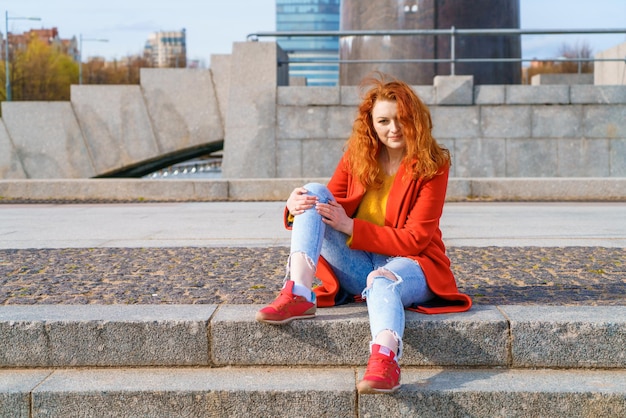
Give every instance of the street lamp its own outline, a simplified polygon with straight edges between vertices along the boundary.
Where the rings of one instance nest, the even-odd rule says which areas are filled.
[[[6,97],[7,101],[11,101],[12,98],[11,89],[9,69],[9,45],[8,22],[10,20],[29,20],[40,21],[42,18],[34,17],[9,17],[8,12],[9,11],[5,11],[5,32],[6,36],[5,45],[5,70],[6,82],[5,86],[6,90]]]
[[[82,52],[83,48],[82,45],[83,41],[104,42],[108,42],[108,39],[83,38],[82,34],[80,34],[79,37],[79,84],[82,85],[82,79],[83,81],[82,72]]]

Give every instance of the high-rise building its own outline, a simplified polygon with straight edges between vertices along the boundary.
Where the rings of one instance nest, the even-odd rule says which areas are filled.
[[[279,37],[276,42],[289,55],[289,77],[300,77],[306,79],[306,85],[313,86],[332,86],[338,84],[339,68],[339,39],[335,37]],[[339,30],[340,18],[340,0],[276,0],[276,30],[280,32],[307,31],[334,31]]]
[[[342,0],[341,21],[341,30],[383,30],[458,29],[520,29],[520,0]],[[346,36],[341,38],[340,56],[342,61],[365,60],[373,61],[377,60],[386,61],[379,63],[349,63],[341,65],[340,85],[354,85],[373,70],[383,71],[412,84],[432,85],[434,75],[450,75],[451,63],[433,62],[437,59],[451,59],[451,40],[449,35],[431,36]],[[459,59],[494,58],[521,58],[521,41],[519,35],[480,36],[455,36],[455,57]],[[464,62],[455,64],[455,75],[473,75],[475,84],[516,84],[521,82],[521,64],[517,62]],[[401,60],[417,60],[434,60],[430,63],[397,62]]]
[[[186,68],[186,29],[179,31],[162,31],[153,33],[149,36],[144,49],[144,57],[150,62],[153,67],[164,68]]]

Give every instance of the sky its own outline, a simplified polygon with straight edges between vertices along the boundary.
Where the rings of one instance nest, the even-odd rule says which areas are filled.
[[[249,33],[275,31],[275,0],[32,0],[0,0],[0,10],[8,12],[9,18],[0,30],[4,34],[7,21],[10,33],[22,33],[32,29],[58,27],[60,38],[83,37],[83,59],[93,56],[102,56],[110,60],[141,53],[148,37],[152,32],[187,29],[187,60],[197,60],[210,67],[210,55],[215,54],[231,54],[233,42],[245,42]],[[520,28],[525,29],[613,29],[626,28],[626,0],[520,0]],[[571,46],[588,45],[594,54],[626,41],[626,34],[606,35],[580,35],[528,35],[522,37],[522,57],[526,59],[537,58],[555,58],[565,42]],[[20,20],[25,17],[38,17],[42,21]],[[107,42],[95,41],[106,38]]]

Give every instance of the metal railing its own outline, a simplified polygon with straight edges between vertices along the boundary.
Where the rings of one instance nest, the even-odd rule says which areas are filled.
[[[549,59],[525,58],[457,58],[455,50],[456,36],[511,36],[534,35],[566,35],[589,34],[601,35],[614,34],[626,34],[626,28],[600,29],[495,29],[458,29],[453,26],[449,29],[384,30],[319,31],[293,31],[259,32],[247,35],[247,41],[257,41],[261,38],[319,37],[380,36],[450,36],[450,58],[414,59],[381,59],[355,60],[289,59],[285,61],[279,61],[279,64],[302,63],[335,63],[339,64],[396,63],[450,63],[450,74],[455,76],[455,64],[473,62],[477,63],[498,62],[514,63],[533,62],[575,62],[579,64],[579,72],[582,62],[626,62],[626,58],[605,58],[561,57]]]

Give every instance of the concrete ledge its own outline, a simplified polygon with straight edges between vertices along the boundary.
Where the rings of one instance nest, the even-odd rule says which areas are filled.
[[[212,305],[159,306],[155,305],[95,305],[87,307],[75,305],[39,305],[35,306],[4,306],[0,311],[0,367],[62,367],[95,366],[208,365],[208,349],[207,324],[216,307]]]
[[[468,181],[470,186],[470,194],[466,196],[461,195],[455,196],[448,193],[447,199],[460,201],[473,199],[495,201],[626,201],[626,178],[596,177],[562,178],[558,177],[544,178],[530,178],[493,178],[451,179],[449,183]]]
[[[369,354],[367,349],[370,338],[366,305],[349,305],[328,309],[320,309],[315,320],[294,322],[289,327],[276,327],[254,321],[255,312],[262,307],[254,305],[227,305],[220,308],[211,322],[212,361],[218,365],[366,365]],[[508,362],[508,327],[505,319],[495,307],[477,307],[468,313],[437,316],[420,315],[414,312],[407,312],[402,365],[431,366],[506,366]],[[298,356],[284,356],[285,352],[298,353]]]
[[[404,369],[402,379],[403,387],[395,396],[359,396],[359,416],[387,416],[388,411],[403,411],[397,416],[440,417],[444,416],[499,417],[536,417],[543,416],[566,417],[623,416],[626,412],[626,371],[607,372],[603,371],[514,370],[418,370]]]
[[[517,306],[506,306],[501,308],[510,321],[513,338],[512,349],[513,367],[562,367],[566,368],[595,367],[617,367],[626,368],[626,307],[614,307],[608,310],[588,306],[557,309],[552,307],[540,306],[530,309]]]
[[[0,202],[9,203],[13,201],[71,201],[75,202],[104,201],[285,201],[293,189],[309,182],[327,183],[328,178],[269,178],[265,179],[173,180],[113,179],[0,180]],[[494,201],[626,201],[626,177],[530,178],[477,177],[471,178],[462,178],[458,177],[449,179],[447,201],[473,201],[477,200]]]
[[[204,416],[267,416],[284,417],[299,416],[344,417],[367,416],[419,416],[423,417],[464,416],[488,417],[495,416],[545,416],[548,410],[551,416],[617,417],[626,415],[626,371],[508,370],[484,370],[403,368],[400,391],[392,396],[358,395],[354,387],[364,370],[351,368],[239,368],[161,369],[148,368],[144,369],[58,370],[44,376],[30,371],[0,371],[0,387],[0,400],[7,394],[20,401],[12,404],[0,404],[0,416],[22,416],[15,411],[27,411],[23,416]],[[24,377],[13,384],[16,374]]]
[[[52,372],[48,370],[0,370],[0,417],[30,417],[30,396],[31,391],[44,381]]]
[[[236,417],[257,416],[261,417],[306,416],[353,417],[355,407],[354,370],[261,369],[255,368],[233,369],[206,369],[171,369],[56,371],[44,382],[32,391],[32,416],[75,417],[79,416],[142,417],[221,417],[225,416]]]
[[[319,310],[317,318],[278,327],[257,322],[253,317],[260,305],[210,305],[88,305],[68,305],[0,306],[0,368],[31,367],[72,367],[83,366],[116,367],[155,366],[163,367],[186,366],[363,366],[367,363],[369,335],[366,305],[356,304]],[[430,366],[528,368],[536,367],[605,368],[626,368],[626,306],[587,307],[511,306],[476,306],[466,313],[429,316],[407,311],[402,366]],[[299,355],[286,356],[286,352]]]

